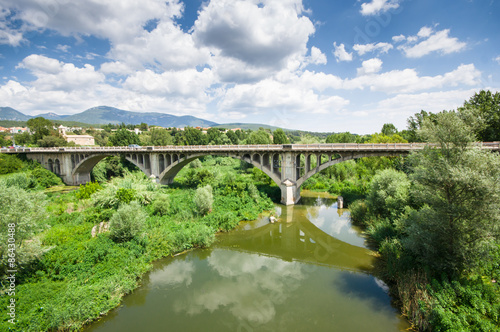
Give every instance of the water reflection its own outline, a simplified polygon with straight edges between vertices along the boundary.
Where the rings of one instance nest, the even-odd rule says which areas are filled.
[[[143,279],[143,286],[124,299],[123,305],[101,321],[89,327],[87,331],[200,331],[382,331],[398,331],[407,327],[406,323],[399,319],[382,284],[368,273],[372,270],[373,257],[371,251],[363,247],[362,238],[358,244],[343,240],[358,234],[349,232],[348,214],[337,214],[335,201],[328,198],[315,199],[294,207],[279,206],[280,223],[270,224],[266,218],[243,224],[237,230],[218,236],[218,243],[211,249],[197,250],[184,255],[156,262],[154,271]]]

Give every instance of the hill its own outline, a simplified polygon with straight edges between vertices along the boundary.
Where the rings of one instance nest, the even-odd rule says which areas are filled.
[[[0,120],[19,121],[26,121],[30,119],[31,117],[24,114],[10,107],[0,107]]]
[[[57,122],[94,124],[119,124],[123,123],[128,124],[135,124],[146,123],[149,125],[155,125],[165,127],[177,127],[179,128],[188,126],[197,127],[195,126],[207,127],[217,125],[217,123],[192,116],[177,116],[169,114],[150,112],[145,113],[128,111],[106,106],[101,106],[92,108],[80,113],[68,116],[66,115],[61,116],[54,113],[49,113],[33,116],[29,116],[9,107],[0,107],[0,120],[15,121],[25,121],[35,117],[43,117]]]

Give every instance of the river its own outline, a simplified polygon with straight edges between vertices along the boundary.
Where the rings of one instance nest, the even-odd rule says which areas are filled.
[[[385,332],[406,330],[409,326],[391,305],[386,286],[371,274],[374,262],[374,253],[366,247],[359,230],[351,225],[348,210],[337,210],[336,202],[324,194],[303,191],[301,204],[293,206],[275,206],[281,222],[270,224],[266,216],[255,221],[242,223],[234,230],[228,233],[219,234],[216,242],[211,248],[195,250],[176,257],[163,259],[155,262],[153,270],[143,278],[142,285],[124,298],[121,305],[99,321],[86,328],[86,332],[163,331],[359,331]]]

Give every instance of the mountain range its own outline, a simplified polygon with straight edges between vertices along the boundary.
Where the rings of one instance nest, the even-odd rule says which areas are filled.
[[[177,116],[169,114],[153,112],[147,112],[147,113],[127,111],[107,106],[98,106],[73,115],[59,115],[51,112],[34,116],[26,115],[10,107],[0,107],[0,120],[17,121],[26,121],[32,118],[41,117],[54,121],[75,122],[90,124],[135,124],[146,123],[149,125],[153,125],[165,127],[175,127],[180,128],[188,126],[195,127],[209,127],[217,125],[217,123],[192,116]]]

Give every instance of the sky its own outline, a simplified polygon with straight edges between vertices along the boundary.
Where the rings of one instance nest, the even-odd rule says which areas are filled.
[[[379,132],[384,123],[392,123],[400,130],[406,129],[408,117],[422,110],[433,112],[456,109],[481,89],[500,92],[500,0],[188,0],[0,0],[0,106],[11,107],[25,114],[34,115],[45,113],[74,114],[96,106],[104,105],[137,112],[159,112],[177,115],[191,115],[220,123],[240,122],[268,124],[284,128],[323,132],[348,132],[360,134]]]

